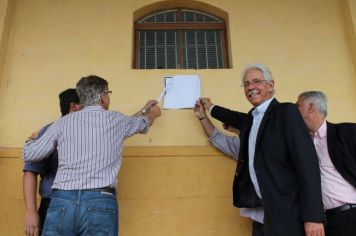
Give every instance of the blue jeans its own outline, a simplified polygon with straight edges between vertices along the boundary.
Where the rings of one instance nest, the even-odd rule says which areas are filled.
[[[118,236],[118,206],[116,196],[112,194],[104,192],[88,190],[55,190],[48,209],[42,234],[42,236],[75,236],[79,235],[92,236]]]

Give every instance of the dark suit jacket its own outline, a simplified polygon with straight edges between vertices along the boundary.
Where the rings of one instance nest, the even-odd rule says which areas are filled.
[[[320,173],[317,156],[313,143],[306,126],[299,112],[294,104],[288,103],[280,103],[274,98],[266,111],[260,125],[257,137],[254,164],[255,170],[263,201],[258,198],[250,178],[248,166],[248,139],[253,119],[251,111],[247,114],[233,111],[217,106],[212,109],[212,116],[228,124],[240,129],[240,153],[233,186],[233,202],[236,207],[254,207],[263,204],[268,219],[278,235],[304,235],[303,222],[323,222],[324,218],[321,193]]]
[[[332,162],[335,167],[342,177],[356,188],[356,124],[352,123],[343,123],[335,124],[327,122],[327,141],[329,154]]]

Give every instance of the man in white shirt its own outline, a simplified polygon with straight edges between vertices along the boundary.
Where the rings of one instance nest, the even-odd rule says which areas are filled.
[[[271,72],[264,64],[248,64],[243,71],[241,79],[244,93],[246,98],[253,106],[249,113],[236,112],[215,105],[211,110],[211,115],[217,119],[240,130],[240,150],[233,188],[233,200],[236,207],[254,208],[263,205],[265,213],[264,218],[264,235],[315,236],[324,235],[323,223],[324,219],[320,183],[320,174],[316,152],[306,126],[296,106],[290,103],[280,103],[274,97],[274,82]],[[201,99],[205,109],[209,110],[213,104]]]
[[[197,101],[195,105],[194,110],[196,116],[200,122],[201,125],[209,140],[217,148],[228,156],[234,159],[234,160],[238,160],[238,158],[240,147],[240,140],[238,136],[229,136],[224,134],[215,127],[212,123],[209,118],[206,114],[205,110],[200,101]],[[254,208],[240,208],[240,215],[246,217],[250,218],[253,222],[252,227],[252,236],[264,236],[263,225],[263,220],[264,214],[263,207],[258,207]],[[239,131],[229,127],[225,127],[230,131],[234,132]]]

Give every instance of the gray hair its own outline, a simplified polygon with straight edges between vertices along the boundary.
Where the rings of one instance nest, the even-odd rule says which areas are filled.
[[[243,83],[245,80],[246,73],[251,69],[253,69],[260,70],[262,73],[264,78],[267,82],[272,81],[274,81],[274,77],[273,79],[272,74],[268,67],[262,64],[254,63],[256,64],[247,64],[244,68],[244,69],[241,74],[241,82]],[[275,92],[274,87],[272,93],[273,95]]]
[[[302,93],[298,96],[298,100],[300,99],[304,99],[308,101],[314,103],[317,108],[317,109],[324,117],[324,119],[327,115],[327,100],[326,96],[323,92],[319,91],[307,91]]]
[[[104,79],[94,75],[90,75],[80,79],[76,85],[76,89],[80,102],[83,107],[94,105],[99,105],[100,103],[100,98],[103,93],[108,89],[108,82]]]

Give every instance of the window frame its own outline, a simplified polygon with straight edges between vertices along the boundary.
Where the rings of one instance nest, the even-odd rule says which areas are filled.
[[[223,61],[225,66],[221,68],[213,68],[216,69],[226,69],[230,68],[229,57],[228,45],[227,40],[227,32],[226,21],[220,17],[208,12],[199,9],[183,8],[171,8],[167,9],[162,9],[151,12],[136,20],[134,24],[134,52],[133,69],[147,69],[145,68],[140,68],[140,31],[144,31],[171,30],[177,30],[179,40],[178,45],[178,55],[179,65],[183,65],[184,61],[183,44],[184,44],[183,37],[183,30],[222,30],[222,35],[221,39],[223,52]],[[171,10],[177,11],[177,23],[137,23],[147,17],[152,16],[165,11],[173,11]],[[221,21],[222,22],[215,22],[199,23],[183,22],[183,11],[193,11],[191,12],[206,14],[207,16],[211,16]],[[163,68],[166,69],[189,69],[187,68]],[[202,68],[205,69],[214,69],[212,68]],[[154,69],[159,69],[157,68],[151,68]]]

